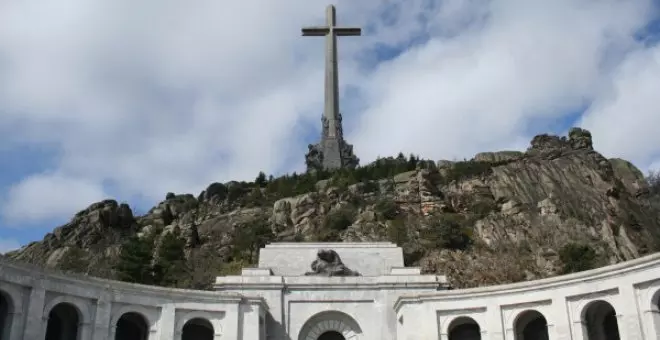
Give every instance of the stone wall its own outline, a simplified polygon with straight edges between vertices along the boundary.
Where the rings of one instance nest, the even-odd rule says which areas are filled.
[[[552,340],[599,340],[616,331],[608,327],[617,324],[621,340],[660,340],[660,253],[604,268],[548,279],[505,285],[469,289],[429,292],[430,282],[418,275],[425,282],[415,285],[415,276],[408,270],[394,268],[389,275],[366,277],[286,277],[267,275],[268,269],[253,269],[260,275],[225,278],[224,285],[231,286],[230,280],[241,293],[194,291],[146,286],[52,272],[4,261],[0,262],[0,295],[9,310],[0,330],[0,340],[44,340],[51,311],[65,304],[76,311],[79,318],[76,322],[79,340],[99,340],[114,339],[121,316],[132,313],[145,321],[147,340],[180,340],[183,326],[190,320],[204,320],[213,328],[213,339],[286,340],[314,340],[317,335],[329,330],[341,332],[347,339],[358,340],[395,339],[399,340],[428,339],[448,340],[460,328],[461,339],[490,339],[497,340],[544,339],[543,332]],[[275,314],[288,334],[279,333],[267,328]],[[283,298],[279,304],[270,301],[269,294]]]
[[[165,288],[134,284],[42,270],[35,267],[0,261],[0,303],[8,307],[7,316],[0,326],[0,340],[29,340],[44,339],[47,331],[50,312],[63,306],[77,312],[72,323],[78,325],[78,340],[113,340],[118,329],[117,324],[122,316],[131,315],[143,320],[147,340],[181,340],[183,327],[191,320],[202,321],[212,327],[213,339],[242,339],[261,340],[259,332],[242,332],[242,322],[254,319],[255,325],[267,310],[262,299],[248,297],[237,294]]]
[[[599,329],[599,325],[613,326],[616,318],[620,339],[629,340],[645,339],[652,340],[660,339],[660,253],[646,257],[599,269],[547,279],[497,286],[450,291],[401,297],[394,306],[397,314],[397,332],[399,340],[426,339],[448,340],[457,327],[470,324],[472,329],[481,334],[481,339],[515,340],[523,339],[523,329],[527,326],[527,331],[532,331],[531,323],[540,320],[547,331],[548,338],[554,340],[588,340],[613,339],[614,329]],[[539,340],[545,338],[537,335]]]

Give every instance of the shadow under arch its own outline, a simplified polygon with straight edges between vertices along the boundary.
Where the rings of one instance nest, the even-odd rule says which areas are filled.
[[[362,333],[362,329],[355,319],[346,313],[338,311],[324,311],[314,315],[308,319],[302,327],[298,336],[298,340],[317,340],[323,335],[333,334],[340,335],[346,340],[359,340]]]
[[[72,301],[65,301],[61,302],[58,302],[51,306],[47,306],[48,313],[47,318],[45,340],[77,340],[81,338],[81,325],[84,321],[84,314],[76,304]]]
[[[549,340],[549,335],[547,325],[547,320],[543,314],[536,310],[532,309],[528,309],[519,313],[514,320],[513,325],[515,336],[515,340]]]
[[[9,340],[11,327],[13,322],[12,318],[15,310],[15,304],[13,300],[11,295],[7,292],[0,290],[0,340]]]
[[[583,327],[583,332],[585,340],[620,340],[620,336],[618,322],[615,309],[610,302],[603,300],[594,300],[586,304],[582,309],[580,314]]]
[[[650,306],[649,310],[651,311],[651,315],[653,328],[654,333],[650,333],[656,335],[659,340],[660,338],[660,288],[658,288],[653,294],[650,301]]]
[[[185,322],[182,328],[181,333],[181,340],[213,340],[215,336],[215,330],[211,322],[207,319],[200,317],[196,317],[190,319]]]
[[[114,340],[148,340],[150,327],[148,319],[146,316],[139,312],[129,311],[124,313],[119,317],[114,326],[115,330]]]
[[[466,316],[461,316],[456,318],[451,321],[447,328],[448,340],[481,340],[481,330],[479,325],[473,318]]]

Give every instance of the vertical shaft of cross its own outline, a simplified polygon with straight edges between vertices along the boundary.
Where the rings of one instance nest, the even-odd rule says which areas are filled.
[[[343,138],[339,108],[337,41],[337,36],[358,36],[362,34],[360,28],[336,27],[336,13],[333,4],[326,7],[326,26],[302,28],[302,36],[322,36],[326,38],[325,55],[325,95],[321,141],[317,144],[309,146],[310,150],[306,157],[306,162],[309,170],[322,168],[327,170],[340,168],[357,166],[359,160],[353,153],[352,146],[346,142]]]
[[[328,5],[326,9],[326,24],[328,28],[328,33],[326,36],[326,46],[325,85],[325,100],[324,115],[328,123],[328,137],[332,138],[336,137],[338,115],[339,113],[338,67],[337,62],[337,36],[334,31],[336,24],[336,13],[334,5]]]

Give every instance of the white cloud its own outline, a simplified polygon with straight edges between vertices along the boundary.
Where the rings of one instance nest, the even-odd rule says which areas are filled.
[[[300,27],[323,23],[324,5],[304,0],[270,1],[198,1],[193,4],[171,0],[90,2],[81,0],[61,0],[51,6],[35,0],[0,3],[0,133],[0,143],[57,146],[60,156],[55,175],[33,175],[16,184],[6,197],[5,218],[38,220],[73,212],[104,196],[102,184],[112,184],[120,198],[140,195],[156,201],[169,191],[196,193],[212,181],[254,178],[259,171],[302,170],[305,147],[303,126],[318,125],[322,107],[323,39],[300,38]],[[621,76],[612,72],[629,50],[639,49],[628,58],[643,53],[630,36],[648,20],[650,0],[624,2],[612,0],[502,1],[429,1],[425,0],[341,1],[337,3],[339,24],[366,26],[366,37],[340,38],[341,83],[359,89],[358,112],[344,106],[344,115],[357,117],[357,125],[345,128],[363,164],[378,156],[412,151],[430,158],[470,157],[479,151],[521,147],[529,138],[528,126],[536,119],[558,119],[565,111],[588,102],[604,103],[612,95],[600,85]],[[372,59],[375,45],[405,46],[424,33],[430,39],[414,46],[392,60],[368,67],[357,62]],[[612,149],[612,153],[635,157],[634,144],[646,141],[642,132],[628,149]],[[592,109],[589,114],[604,119],[611,114]],[[594,131],[598,147],[609,148],[607,143]],[[643,122],[652,119],[637,112],[631,114]],[[656,150],[636,150],[646,156]]]
[[[106,198],[99,183],[84,179],[67,177],[60,174],[43,174],[28,177],[18,183],[9,190],[7,202],[1,208],[3,218],[7,221],[9,226],[29,224],[51,218],[65,219],[93,202]]]
[[[603,91],[605,95],[599,97],[592,105],[590,109],[583,118],[582,124],[594,134],[594,141],[602,152],[609,156],[624,155],[630,160],[644,168],[657,169],[659,164],[651,164],[660,159],[660,134],[657,129],[660,124],[660,98],[657,93],[660,88],[660,45],[654,48],[638,50],[630,54],[622,64],[612,73],[612,77]]]

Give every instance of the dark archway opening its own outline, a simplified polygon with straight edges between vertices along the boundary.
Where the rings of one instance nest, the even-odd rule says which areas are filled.
[[[0,293],[0,340],[9,340],[11,326],[12,320],[13,306],[9,297],[5,295],[1,290]]]
[[[80,314],[77,308],[71,304],[67,303],[59,303],[49,311],[45,340],[78,340],[79,326],[81,322],[80,318]]]
[[[467,317],[460,317],[451,322],[449,327],[448,336],[449,340],[481,340],[481,332],[480,328],[478,324],[474,319]]]
[[[183,327],[182,332],[182,340],[213,340],[214,336],[214,329],[212,325],[208,320],[200,318],[190,319]]]
[[[590,340],[620,340],[620,337],[616,312],[612,305],[605,301],[599,300],[589,304],[584,313],[583,320],[585,324],[587,339]]]
[[[148,340],[149,327],[145,318],[140,314],[133,312],[129,312],[124,314],[123,314],[117,322],[115,334],[115,340]]]
[[[336,331],[329,331],[322,333],[318,338],[317,340],[345,340],[345,337],[340,333]]]
[[[520,314],[517,319],[514,326],[516,335],[516,340],[549,340],[549,336],[547,328],[547,320],[540,312],[533,310],[528,310]]]

